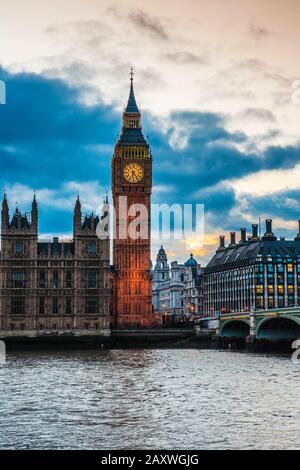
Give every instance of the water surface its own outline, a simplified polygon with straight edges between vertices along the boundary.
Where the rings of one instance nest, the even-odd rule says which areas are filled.
[[[300,414],[299,405],[300,383],[300,365],[293,364],[289,358],[239,353],[197,350],[120,350],[114,351],[40,353],[11,353],[5,366],[0,367],[0,449],[261,449],[300,449]]]

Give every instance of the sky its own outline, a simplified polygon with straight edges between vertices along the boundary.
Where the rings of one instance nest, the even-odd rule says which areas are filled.
[[[153,202],[205,204],[205,238],[203,247],[196,240],[163,242],[170,260],[184,261],[192,250],[199,263],[205,265],[217,247],[219,234],[225,234],[228,241],[230,231],[246,227],[250,233],[251,224],[272,217],[274,230],[278,236],[293,237],[298,230],[300,185],[300,73],[299,60],[300,26],[300,2],[296,0],[212,0],[158,1],[54,0],[50,2],[33,0],[0,0],[0,79],[6,82],[6,105],[0,105],[0,187],[7,192],[12,212],[17,204],[24,212],[29,210],[34,190],[36,191],[40,212],[40,231],[43,238],[55,235],[70,237],[72,232],[72,211],[78,191],[85,211],[97,210],[106,191],[110,191],[110,167],[114,144],[121,127],[121,115],[128,96],[130,66],[135,68],[135,93],[143,114],[143,132],[150,140],[153,157]],[[161,242],[155,241],[152,246],[153,259]]]

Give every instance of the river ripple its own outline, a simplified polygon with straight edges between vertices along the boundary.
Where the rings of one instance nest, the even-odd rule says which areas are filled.
[[[262,449],[300,449],[300,412],[299,407],[300,365],[293,364],[289,358],[228,352],[197,350],[118,350],[112,351],[49,353],[11,353],[5,366],[0,367],[0,449]]]

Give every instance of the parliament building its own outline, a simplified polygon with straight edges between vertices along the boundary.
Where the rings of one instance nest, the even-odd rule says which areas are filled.
[[[81,203],[78,195],[74,208],[73,223],[73,239],[66,241],[55,238],[50,242],[39,240],[38,223],[38,203],[34,195],[30,214],[22,213],[17,207],[11,218],[7,196],[3,197],[1,219],[0,296],[0,330],[12,335],[27,334],[68,334],[109,335],[111,327],[126,328],[154,326],[159,321],[152,308],[152,287],[150,267],[150,210],[152,183],[152,157],[149,145],[142,133],[141,113],[136,102],[133,86],[133,71],[131,71],[131,78],[129,98],[123,114],[122,130],[115,147],[112,159],[112,190],[116,219],[114,224],[113,257],[113,266],[110,265],[110,248],[109,227],[107,227],[107,236],[98,238],[97,225],[108,216],[109,204],[106,198],[101,216],[82,214]],[[126,197],[128,206],[143,204],[148,210],[147,220],[142,221],[146,226],[146,236],[136,239],[120,236],[119,227],[127,229],[135,214],[122,214],[119,210],[121,196]]]

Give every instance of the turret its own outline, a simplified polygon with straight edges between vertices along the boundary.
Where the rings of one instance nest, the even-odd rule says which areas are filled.
[[[31,225],[33,232],[38,233],[38,207],[36,199],[36,196],[34,195],[31,212]]]
[[[77,234],[81,227],[81,220],[82,216],[81,209],[81,205],[79,197],[79,195],[78,194],[76,201],[74,210],[73,223],[73,230],[74,236]]]
[[[2,204],[1,219],[1,233],[3,233],[8,229],[9,225],[9,209],[6,194],[4,193]]]

